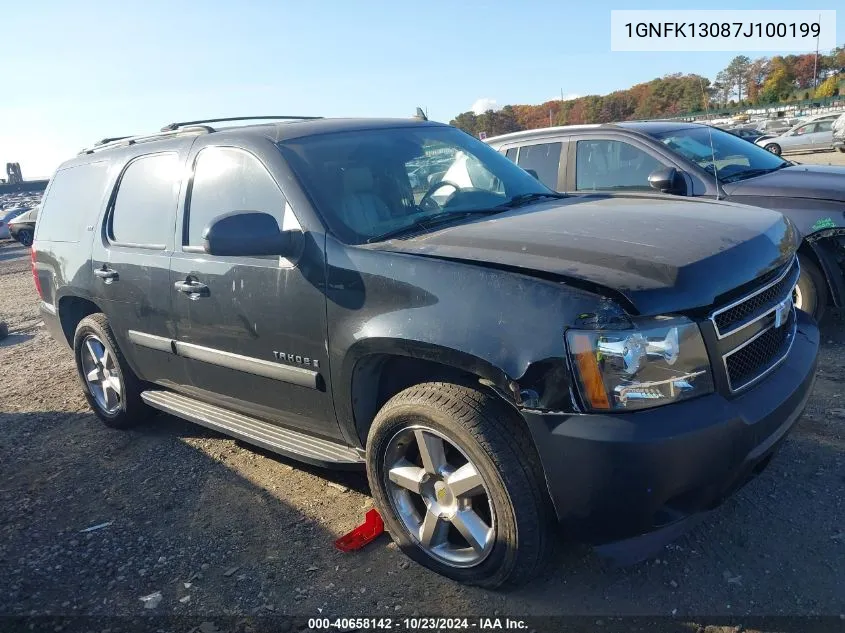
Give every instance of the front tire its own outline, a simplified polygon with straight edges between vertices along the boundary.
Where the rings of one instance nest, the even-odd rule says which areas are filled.
[[[17,234],[16,240],[24,246],[28,247],[32,246],[33,240],[33,232],[28,229],[21,229]]]
[[[108,426],[115,428],[126,428],[134,424],[149,414],[149,409],[141,399],[142,384],[127,363],[115,339],[107,318],[103,313],[97,313],[88,316],[81,320],[76,329],[74,339],[74,351],[78,374],[86,400],[96,415]]]
[[[813,316],[816,321],[821,321],[827,307],[827,289],[825,277],[813,261],[804,255],[798,254],[801,272],[798,282],[793,292],[793,302],[797,308]]]
[[[780,146],[776,143],[773,143],[765,145],[764,149],[778,156],[782,155],[782,150]]]
[[[367,446],[367,469],[370,486],[377,506],[396,544],[413,560],[442,575],[464,583],[493,588],[506,584],[513,586],[522,584],[536,575],[547,558],[551,543],[551,510],[539,458],[523,424],[514,411],[498,399],[464,386],[447,383],[426,383],[403,390],[384,405],[370,428]]]

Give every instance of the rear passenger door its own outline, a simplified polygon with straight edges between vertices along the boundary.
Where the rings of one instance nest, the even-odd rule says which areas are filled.
[[[171,264],[170,293],[177,320],[177,353],[185,364],[191,380],[190,393],[197,398],[283,425],[330,437],[341,438],[332,403],[327,362],[324,243],[316,244],[305,234],[305,252],[295,262],[276,256],[239,257],[206,255],[202,247],[202,232],[217,216],[234,211],[256,211],[273,215],[283,230],[301,230],[301,226],[284,193],[257,153],[279,151],[215,145],[211,137],[199,139],[190,160],[193,174],[177,231],[178,247]],[[198,292],[188,293],[176,289],[176,284],[191,284]]]
[[[508,148],[504,155],[524,169],[532,171],[541,182],[552,190],[561,190],[564,186],[564,175],[561,168],[561,152],[565,144],[560,141],[544,141]]]
[[[123,353],[134,370],[142,379],[167,384],[184,382],[186,378],[171,353],[171,344],[175,331],[170,302],[169,281],[170,258],[173,250],[173,229],[189,140],[169,145],[168,150],[133,157],[123,167],[112,192],[92,251],[93,281],[96,294],[104,300],[104,309]]]

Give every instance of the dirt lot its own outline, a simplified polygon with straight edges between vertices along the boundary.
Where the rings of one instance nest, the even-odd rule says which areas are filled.
[[[831,313],[824,323],[819,377],[805,414],[771,467],[689,534],[650,561],[624,569],[612,569],[583,546],[564,546],[544,577],[513,593],[496,593],[455,585],[411,563],[384,537],[358,554],[340,554],[331,541],[354,526],[371,506],[364,475],[326,472],[264,453],[172,417],[159,414],[131,432],[108,430],[91,414],[81,396],[69,350],[50,338],[40,324],[26,250],[4,241],[0,245],[0,318],[8,321],[12,334],[0,346],[0,615],[53,614],[228,614],[374,615],[447,614],[454,615],[587,614],[599,619],[614,615],[673,615],[694,620],[703,613],[743,618],[753,614],[834,615],[845,614],[845,408],[845,312]],[[159,591],[162,599],[141,601]]]

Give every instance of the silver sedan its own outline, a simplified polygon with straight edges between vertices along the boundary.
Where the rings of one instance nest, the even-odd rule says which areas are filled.
[[[832,118],[815,119],[798,125],[778,136],[761,138],[755,143],[777,155],[790,151],[799,151],[831,149],[833,141],[832,123],[835,118],[835,114]]]

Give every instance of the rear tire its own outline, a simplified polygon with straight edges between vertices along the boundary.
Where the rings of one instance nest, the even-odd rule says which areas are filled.
[[[106,425],[115,428],[128,428],[150,414],[150,410],[141,399],[142,384],[127,363],[115,339],[107,318],[103,313],[95,313],[82,319],[76,329],[74,339],[74,351],[78,375],[87,401],[94,412]]]
[[[765,145],[764,149],[778,156],[780,156],[782,152],[781,148],[777,143],[773,143]]]
[[[17,239],[23,246],[28,247],[32,246],[33,240],[33,234],[31,230],[27,229],[21,229],[17,234]]]
[[[826,279],[815,263],[803,254],[798,254],[801,270],[801,274],[793,294],[793,300],[797,308],[813,316],[817,322],[821,320],[826,310],[828,300]]]
[[[437,573],[457,581],[490,588],[523,584],[539,573],[551,550],[552,511],[539,459],[524,424],[517,414],[499,399],[470,388],[450,383],[423,383],[400,392],[384,405],[371,426],[367,444],[367,469],[370,486],[376,504],[394,541],[410,558]],[[461,477],[450,477],[451,473],[474,473],[472,490],[462,492]],[[425,454],[443,456],[426,460],[420,447],[425,445]],[[466,526],[480,526],[481,539],[475,537],[476,532]],[[426,522],[433,526],[426,536]],[[400,478],[399,471],[409,474]]]

